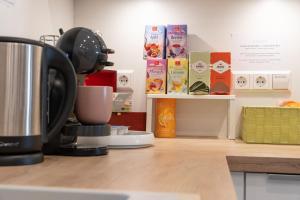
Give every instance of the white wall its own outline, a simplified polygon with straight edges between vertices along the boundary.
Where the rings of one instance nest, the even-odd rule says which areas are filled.
[[[242,1],[232,0],[134,0],[75,0],[75,26],[84,26],[101,31],[108,46],[116,50],[116,54],[111,56],[110,59],[115,62],[116,69],[133,69],[135,72],[135,82],[134,111],[145,111],[145,97],[144,93],[145,83],[145,62],[142,58],[144,26],[147,24],[173,24],[184,23],[188,24],[190,50],[204,50],[231,51],[231,34],[268,34],[272,35],[276,34],[285,43],[285,51],[282,58],[282,66],[275,68],[292,70],[293,80],[292,95],[284,93],[276,94],[239,94],[237,101],[238,106],[247,105],[276,105],[279,99],[292,98],[300,101],[300,90],[296,87],[299,87],[300,83],[299,75],[300,71],[298,60],[300,53],[300,1],[292,0],[244,0]],[[214,107],[214,103],[204,102],[203,107],[209,106]],[[217,114],[217,117],[224,116],[225,109],[221,109],[221,112]],[[242,66],[233,66],[233,70],[243,70]],[[220,123],[221,131],[227,130],[223,123]],[[212,116],[210,121],[212,126],[214,117]],[[252,70],[264,70],[259,67]],[[206,112],[199,115],[205,117]],[[240,108],[236,113],[240,114]],[[191,104],[184,102],[188,106]]]
[[[0,0],[0,35],[11,36],[24,37],[38,40],[41,35],[46,34],[54,34],[58,35],[58,29],[62,27],[66,29],[73,27],[74,21],[74,4],[73,0],[9,0],[14,4],[7,4],[4,0]]]

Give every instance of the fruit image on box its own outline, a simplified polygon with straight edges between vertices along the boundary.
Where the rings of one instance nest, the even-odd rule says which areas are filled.
[[[214,95],[229,95],[231,91],[231,82],[232,78],[231,65],[231,56],[230,52],[213,52],[210,59],[211,61],[211,82],[210,93]]]
[[[208,52],[190,52],[189,61],[189,94],[196,95],[200,94],[201,95],[205,95],[209,94],[210,80],[210,53]]]
[[[188,60],[186,59],[180,58],[182,59],[168,59],[168,63],[167,82],[167,93],[170,94],[187,94],[188,90],[187,91],[188,83]]]
[[[159,25],[160,26],[155,26],[147,25],[145,28],[145,32],[144,51],[143,58],[145,59],[158,58],[162,59],[165,58],[165,26]]]
[[[165,94],[166,92],[166,70],[167,68],[166,63],[167,65],[166,60],[162,59],[148,59],[147,62],[147,66],[146,73],[147,71],[146,84],[146,93],[149,94]]]
[[[160,137],[171,138],[176,137],[176,115],[175,117],[176,111],[176,99],[157,99],[156,104],[156,114],[155,135],[156,137]]]
[[[166,38],[167,42],[166,54],[167,58],[186,58],[187,56],[187,25],[168,25],[167,28],[167,34]]]

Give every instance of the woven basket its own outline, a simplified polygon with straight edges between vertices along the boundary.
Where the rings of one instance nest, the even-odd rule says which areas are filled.
[[[300,108],[291,108],[269,107],[243,107],[242,133],[242,139],[247,143],[254,143],[277,144],[300,144]]]

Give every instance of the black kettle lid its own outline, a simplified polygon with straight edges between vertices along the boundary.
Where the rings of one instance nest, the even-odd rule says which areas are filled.
[[[39,41],[25,38],[14,37],[4,36],[0,36],[0,42],[15,43],[19,43],[28,44],[44,47],[45,45],[45,44]]]

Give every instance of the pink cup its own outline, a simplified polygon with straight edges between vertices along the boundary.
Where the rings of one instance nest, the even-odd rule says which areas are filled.
[[[78,86],[77,90],[76,109],[76,116],[79,121],[84,124],[100,124],[107,123],[110,119],[112,112],[113,92],[113,88],[108,86]]]

